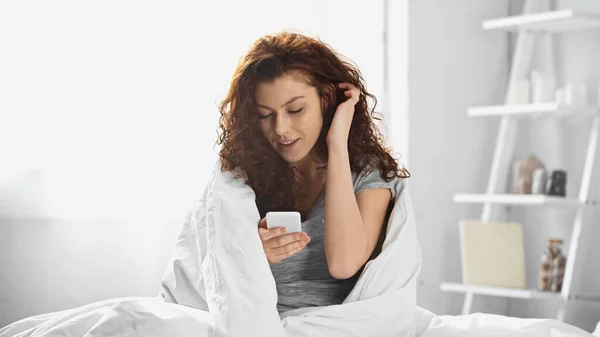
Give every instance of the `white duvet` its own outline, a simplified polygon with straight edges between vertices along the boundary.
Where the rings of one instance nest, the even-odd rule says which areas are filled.
[[[554,336],[592,336],[577,328],[554,320],[517,319],[502,316],[478,314],[467,316],[437,316],[416,306],[416,279],[422,263],[409,194],[404,180],[396,185],[397,196],[388,227],[382,253],[365,267],[353,290],[341,305],[293,310],[280,316],[276,309],[277,295],[273,278],[261,245],[257,230],[259,214],[254,201],[254,193],[243,181],[233,178],[230,173],[222,173],[218,163],[202,197],[187,216],[177,240],[175,251],[162,283],[163,289],[157,298],[121,298],[104,301],[68,310],[27,318],[0,329],[0,337],[17,336],[217,336],[325,336],[329,337],[346,336]]]

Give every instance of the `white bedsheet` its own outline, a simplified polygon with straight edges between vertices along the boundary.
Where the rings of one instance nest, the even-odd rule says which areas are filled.
[[[419,325],[417,329],[417,336],[424,337],[439,337],[443,336],[448,337],[502,337],[506,336],[523,337],[542,337],[546,336],[555,337],[593,337],[591,334],[578,328],[553,319],[526,319],[479,313],[469,315],[453,316],[437,316],[417,306],[415,316]]]
[[[69,310],[26,318],[0,330],[0,337],[17,336],[189,336],[383,336],[592,336],[579,329],[554,320],[526,320],[493,315],[437,316],[416,306],[416,279],[422,263],[409,193],[404,181],[396,185],[397,197],[388,227],[382,253],[367,265],[353,290],[343,304],[326,307],[300,309],[287,312],[280,317],[276,309],[277,296],[273,279],[257,233],[259,215],[255,205],[253,191],[241,181],[235,179],[228,173],[221,173],[218,163],[204,194],[186,218],[177,241],[173,257],[163,280],[163,290],[158,298],[124,298],[108,300]]]

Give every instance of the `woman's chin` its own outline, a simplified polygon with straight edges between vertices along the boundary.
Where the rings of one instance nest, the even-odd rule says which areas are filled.
[[[301,165],[309,160],[310,160],[310,151],[306,150],[304,144],[300,141],[293,146],[288,148],[277,146],[275,149],[279,156],[285,161],[290,164],[297,165]]]
[[[286,154],[282,154],[280,153],[281,158],[287,162],[291,164],[295,164],[299,162],[303,158],[300,158],[297,156],[290,155]]]
[[[291,164],[297,165],[303,163],[307,159],[308,155],[309,154],[295,153],[283,153],[279,152],[280,157],[287,162]]]

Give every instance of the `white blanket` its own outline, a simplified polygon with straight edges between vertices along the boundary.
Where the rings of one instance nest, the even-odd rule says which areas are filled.
[[[165,298],[169,301],[209,310],[214,321],[217,336],[242,336],[250,330],[261,336],[379,336],[414,336],[414,311],[416,304],[416,279],[422,263],[411,202],[403,180],[395,186],[397,198],[388,223],[386,237],[381,254],[367,264],[353,289],[342,305],[300,309],[286,312],[281,319],[276,309],[277,295],[274,281],[258,235],[257,226],[260,219],[255,202],[255,193],[240,179],[233,179],[230,173],[220,173],[220,166],[217,164],[211,181],[203,197],[188,218],[177,241],[175,257],[163,281]]]
[[[416,279],[422,263],[409,193],[404,180],[396,185],[396,200],[387,228],[386,237],[381,254],[365,267],[356,285],[343,304],[325,307],[308,308],[289,311],[280,317],[276,309],[277,297],[275,283],[261,245],[257,230],[259,214],[254,202],[255,194],[243,181],[234,179],[230,173],[221,173],[218,163],[204,194],[186,218],[177,241],[173,257],[163,280],[163,290],[158,298],[122,298],[99,302],[78,308],[27,318],[0,329],[0,337],[17,336],[276,336],[419,336],[427,337],[444,336],[587,336],[584,332],[566,324],[551,320],[526,320],[493,315],[449,316],[437,316],[416,306]]]

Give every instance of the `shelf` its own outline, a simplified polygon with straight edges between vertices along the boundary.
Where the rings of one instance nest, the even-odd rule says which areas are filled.
[[[577,199],[570,199],[562,197],[558,197],[543,195],[539,195],[503,194],[458,194],[454,196],[454,201],[458,203],[488,203],[527,206],[540,206],[563,207],[577,208],[585,206],[585,203],[583,203]]]
[[[499,29],[513,31],[529,31],[540,32],[557,33],[587,29],[600,27],[600,14],[596,13],[590,13],[568,10],[549,11],[531,14],[514,16],[487,20],[483,22],[483,28],[488,30]]]
[[[555,103],[544,103],[542,104],[503,105],[473,107],[468,109],[467,114],[472,117],[495,116],[535,117],[559,117],[566,116],[590,116],[597,115],[600,110],[596,107],[576,107],[562,106]]]
[[[483,295],[512,298],[529,299],[552,299],[556,300],[561,298],[561,293],[543,292],[535,290],[526,289],[494,287],[463,284],[459,283],[449,283],[447,282],[440,285],[440,289],[445,292],[468,293]]]

